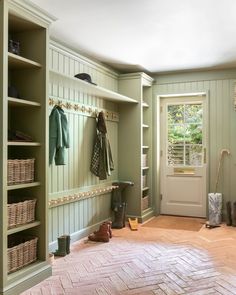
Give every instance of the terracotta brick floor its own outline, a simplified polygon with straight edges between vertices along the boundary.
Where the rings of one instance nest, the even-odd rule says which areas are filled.
[[[175,230],[152,228],[139,226],[139,231],[131,231],[128,226],[120,230],[113,230],[113,237],[109,243],[102,243],[88,242],[84,239],[74,243],[71,247],[71,253],[65,257],[56,259],[53,266],[53,276],[25,292],[21,295],[46,295],[50,294],[57,295],[63,294],[74,295],[106,295],[110,294],[115,295],[121,294],[125,295],[138,294],[142,295],[165,294],[169,295],[176,294],[202,295],[207,294],[236,294],[236,228],[223,225],[219,228],[207,229],[203,226],[201,230],[197,232],[182,230]]]

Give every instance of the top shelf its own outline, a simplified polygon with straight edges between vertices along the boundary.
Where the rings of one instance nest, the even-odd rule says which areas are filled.
[[[112,91],[102,87],[91,84],[87,82],[74,77],[73,77],[50,70],[50,73],[51,77],[57,77],[62,84],[65,84],[65,82],[72,84],[80,88],[80,89],[88,94],[103,98],[103,99],[115,102],[137,103],[139,103],[137,101],[129,97]]]

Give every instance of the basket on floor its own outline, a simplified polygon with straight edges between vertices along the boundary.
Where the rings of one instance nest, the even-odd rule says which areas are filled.
[[[33,200],[26,200],[22,202],[12,203],[7,205],[8,215],[8,229],[13,228],[17,226],[29,223],[34,221],[35,219],[35,211],[36,199],[31,199]]]
[[[38,238],[36,237],[32,237],[12,236],[14,237],[9,237],[8,244],[7,256],[8,262],[8,273],[10,273],[16,271],[21,268],[37,260],[37,246]]]
[[[35,159],[33,158],[31,159],[14,159],[8,160],[8,173],[7,184],[10,185],[25,183],[33,182],[34,180],[34,173]]]

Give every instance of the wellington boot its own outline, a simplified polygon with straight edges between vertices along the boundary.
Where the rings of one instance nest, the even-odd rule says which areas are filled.
[[[71,241],[70,235],[64,235],[61,237],[65,237],[66,241],[66,253],[69,254],[70,252],[70,239]]]
[[[232,226],[236,227],[236,202],[233,203],[232,214]]]
[[[58,237],[58,250],[56,250],[53,254],[56,256],[63,256],[67,255],[67,249],[66,251],[67,245],[67,240],[66,236],[60,236],[62,237]]]
[[[107,223],[103,223],[100,227],[98,231],[96,231],[88,236],[88,238],[90,241],[103,242],[109,242],[110,236],[109,229],[109,225]]]
[[[232,213],[231,203],[232,202],[228,201],[226,203],[226,222],[227,226],[231,226],[232,224],[232,217],[231,213]]]
[[[125,216],[124,218],[125,212],[125,206],[123,204],[118,207],[117,211],[114,211],[115,220],[112,223],[112,228],[120,229],[124,227],[124,220]]]

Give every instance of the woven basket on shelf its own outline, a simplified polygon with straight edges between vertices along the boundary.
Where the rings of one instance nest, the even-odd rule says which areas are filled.
[[[33,158],[31,159],[16,159],[8,160],[8,173],[7,184],[10,185],[25,183],[33,182],[34,180],[34,173],[35,159]]]
[[[21,225],[29,223],[35,220],[35,211],[36,199],[31,199],[33,200],[26,200],[22,202],[13,203],[7,205],[8,213],[8,229],[11,228]]]
[[[38,238],[36,237],[32,237],[13,236],[13,238],[9,237],[8,244],[7,256],[8,260],[8,273],[14,272],[15,271],[33,262],[37,259],[37,244]]]

